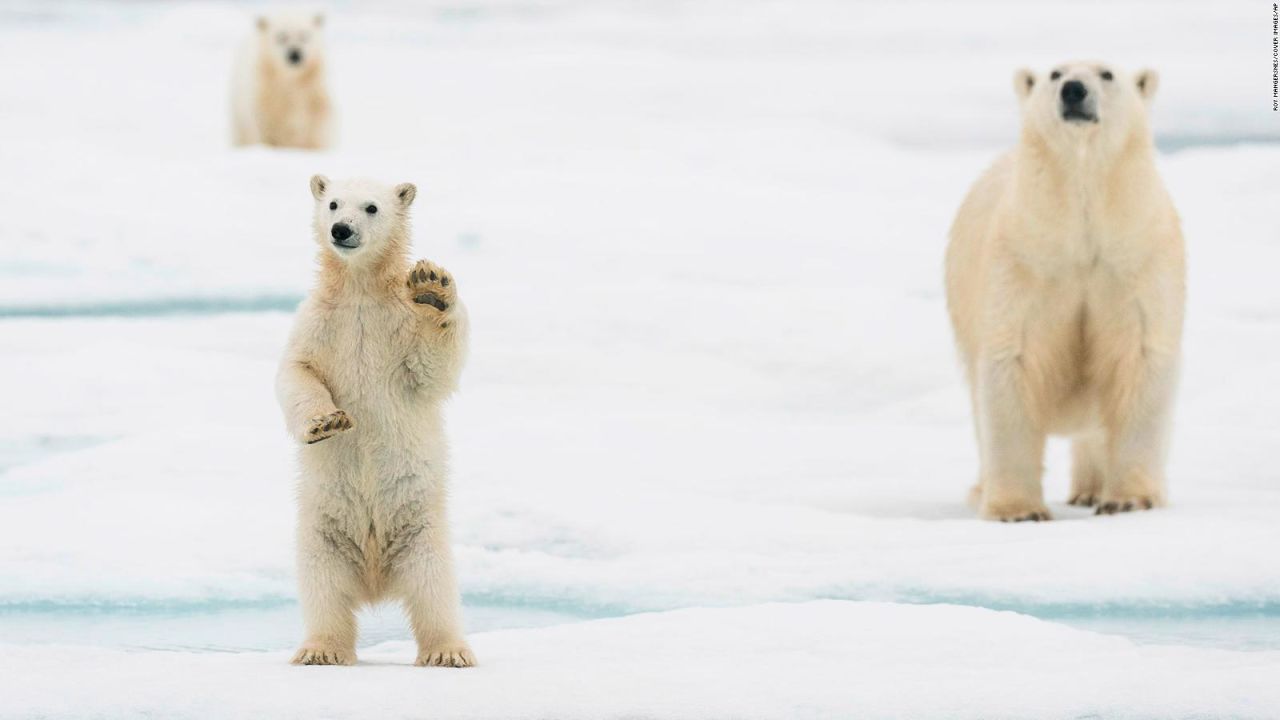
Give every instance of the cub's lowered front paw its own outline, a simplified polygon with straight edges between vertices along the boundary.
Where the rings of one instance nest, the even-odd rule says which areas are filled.
[[[440,312],[447,312],[456,303],[456,285],[452,277],[446,270],[426,260],[419,260],[409,274],[406,285],[409,289],[411,298],[415,304],[431,308]]]
[[[332,437],[353,427],[353,423],[349,416],[342,410],[337,410],[327,415],[317,416],[311,419],[309,427],[305,434],[304,439],[307,444],[313,444]]]

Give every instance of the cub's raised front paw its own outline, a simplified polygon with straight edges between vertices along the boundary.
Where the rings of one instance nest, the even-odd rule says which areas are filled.
[[[336,410],[332,413],[312,418],[304,439],[307,444],[313,444],[332,437],[353,427],[353,423],[349,416],[342,410]]]
[[[410,272],[406,284],[409,289],[411,298],[414,303],[441,312],[447,312],[456,302],[456,285],[451,275],[442,268],[426,260],[419,260]]]
[[[354,665],[356,659],[354,650],[350,650],[316,644],[308,642],[297,651],[291,660],[292,665]]]
[[[1110,515],[1128,512],[1153,509],[1160,504],[1154,497],[1144,495],[1119,498],[1108,497],[1099,501],[1095,515]]]
[[[415,665],[420,666],[464,668],[474,666],[476,662],[475,655],[466,643],[460,642],[443,644],[429,649],[420,650]]]

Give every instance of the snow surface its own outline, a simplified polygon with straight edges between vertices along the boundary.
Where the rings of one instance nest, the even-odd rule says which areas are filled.
[[[596,718],[620,715],[657,718],[932,717],[967,718],[1031,717],[1040,718],[1209,716],[1266,717],[1280,702],[1280,652],[1244,652],[1135,645],[1126,640],[1066,628],[1017,614],[965,607],[817,601],[799,604],[771,604],[717,610],[691,609],[527,630],[484,633],[472,637],[483,665],[468,671],[414,668],[412,643],[386,643],[366,651],[360,667],[302,668],[287,665],[287,653],[218,654],[132,653],[109,649],[35,645],[6,649],[0,657],[0,679],[20,672],[25,681],[4,689],[9,711],[73,718],[122,714],[203,719],[258,717]]]
[[[427,712],[438,717],[1272,717],[1280,715],[1280,507],[1274,411],[1280,401],[1280,234],[1274,221],[1280,148],[1253,39],[1270,15],[1246,4],[729,3],[713,2],[364,4],[338,7],[329,17],[342,145],[326,154],[227,148],[225,98],[230,55],[253,6],[11,3],[0,7],[0,68],[0,98],[0,213],[5,227],[0,277],[0,688],[0,717],[402,717]],[[967,185],[1016,130],[1011,71],[1085,55],[1162,71],[1154,118],[1166,180],[1183,216],[1191,260],[1186,359],[1170,475],[1171,508],[1103,519],[1066,506],[1066,455],[1054,445],[1046,485],[1057,522],[1015,526],[978,522],[963,502],[977,462],[940,288],[946,227]],[[297,632],[292,563],[292,453],[270,389],[291,311],[312,277],[307,177],[315,172],[417,182],[417,251],[453,270],[474,318],[472,359],[450,410],[458,565],[481,667],[464,673],[415,669],[395,611],[367,616],[360,668],[296,669],[283,664]]]

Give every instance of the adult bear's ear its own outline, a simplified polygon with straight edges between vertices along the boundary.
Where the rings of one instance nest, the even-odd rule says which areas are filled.
[[[266,16],[260,15],[256,17],[256,25],[257,29],[261,32],[266,32],[269,27],[269,22]]]
[[[1023,100],[1030,94],[1034,87],[1036,82],[1035,74],[1029,69],[1023,68],[1016,71],[1014,75],[1013,82],[1015,92],[1019,100]]]
[[[331,184],[329,179],[322,175],[318,174],[312,176],[310,180],[310,186],[313,196],[318,200],[322,199],[326,191]]]
[[[1157,72],[1152,69],[1143,69],[1136,74],[1135,78],[1135,82],[1138,92],[1144,100],[1149,102],[1154,96],[1159,84],[1159,77]]]
[[[416,196],[416,186],[411,183],[401,183],[394,188],[394,192],[402,208],[408,208],[412,203]]]

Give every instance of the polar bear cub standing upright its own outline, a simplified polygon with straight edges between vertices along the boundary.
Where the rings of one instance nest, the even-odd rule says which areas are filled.
[[[323,149],[331,143],[332,110],[325,76],[326,67],[323,37],[324,15],[290,12],[257,18],[255,34],[242,45],[237,55],[233,73],[231,102],[233,143],[238,146],[257,144],[308,149]]]
[[[1158,174],[1146,108],[1156,89],[1157,75],[1150,70],[1131,75],[1097,62],[1067,63],[1040,77],[1024,69],[1013,80],[1023,116],[1020,143],[977,180],[955,218],[947,255],[946,282],[950,314],[968,376],[980,454],[980,475],[974,498],[983,517],[1008,521],[1049,519],[1041,488],[1043,450],[1048,433],[1069,435],[1073,442],[1071,503],[1110,513],[1160,506],[1165,500],[1164,466],[1179,359],[1184,307],[1184,251],[1179,219]]]
[[[464,360],[468,323],[451,274],[427,260],[409,265],[409,207],[417,192],[411,183],[389,187],[365,181],[335,183],[316,175],[310,182],[315,201],[313,231],[320,247],[318,283],[300,308],[279,373],[277,391],[288,431],[300,444],[298,574],[307,638],[293,659],[298,664],[350,664],[355,661],[356,607],[388,597],[403,602],[418,642],[418,665],[465,667],[476,662],[460,630],[459,595],[452,562],[446,512],[447,448],[441,406],[455,389]]]

